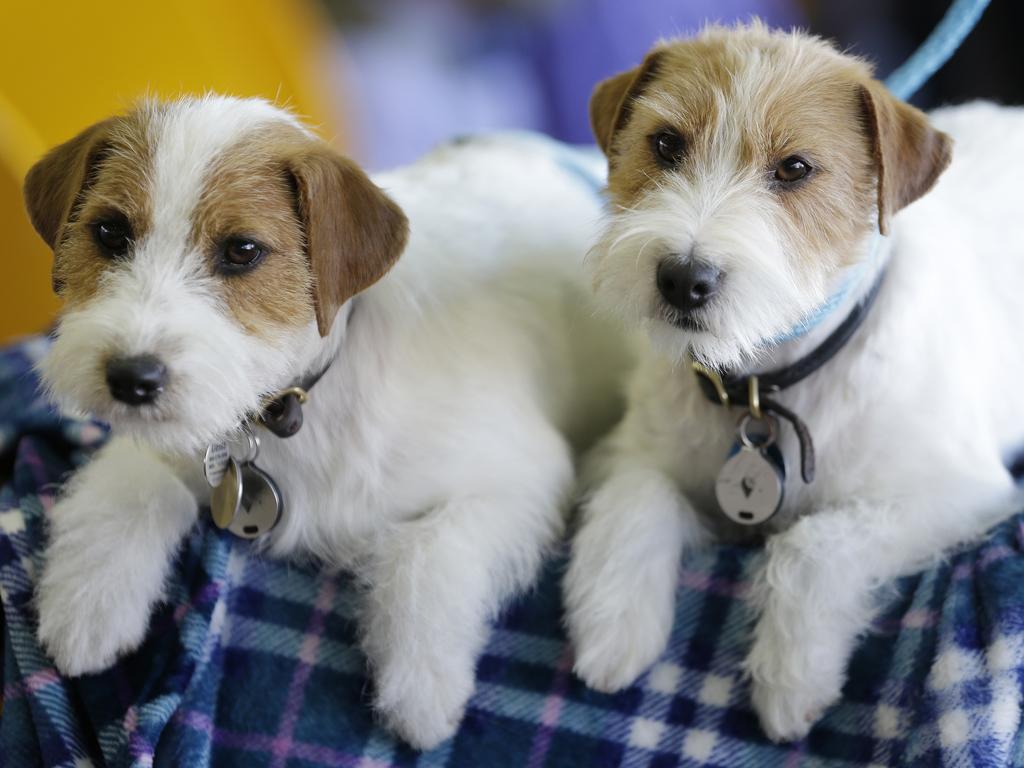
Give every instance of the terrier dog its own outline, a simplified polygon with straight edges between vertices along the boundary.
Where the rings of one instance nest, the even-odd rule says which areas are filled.
[[[481,139],[443,148],[414,166],[370,180],[354,163],[336,154],[288,114],[262,101],[212,97],[148,104],[90,128],[43,158],[27,175],[25,194],[33,225],[54,250],[54,285],[65,301],[43,374],[46,386],[63,406],[94,414],[113,425],[112,440],[78,473],[51,512],[51,538],[38,591],[39,637],[64,674],[99,671],[141,643],[176,549],[214,492],[214,514],[255,516],[241,531],[278,556],[304,555],[355,572],[366,589],[360,636],[375,678],[375,706],[386,722],[415,747],[432,747],[455,731],[474,685],[474,667],[494,611],[534,580],[547,548],[559,538],[574,476],[571,444],[615,422],[615,376],[588,363],[616,353],[609,330],[594,320],[580,266],[600,211],[598,195],[541,139]],[[266,402],[284,389],[275,401],[290,421],[277,434],[293,434],[300,409],[306,425],[287,439],[240,425],[274,421]],[[603,183],[603,163],[595,158],[597,186]]]
[[[586,468],[588,489],[564,587],[577,673],[597,690],[614,691],[632,683],[662,652],[671,629],[679,557],[710,538],[772,533],[752,594],[758,618],[745,668],[752,680],[752,701],[767,734],[774,740],[799,739],[840,695],[854,642],[872,617],[874,589],[984,531],[1013,510],[1015,492],[1007,461],[1024,437],[1024,403],[1015,393],[1024,369],[1019,292],[1024,283],[1024,219],[1019,210],[1024,111],[979,104],[925,114],[893,97],[862,62],[807,34],[773,32],[756,23],[731,29],[711,27],[692,40],[661,43],[636,68],[598,84],[591,100],[592,129],[608,159],[611,208],[589,266],[600,303],[648,332],[650,344],[629,385],[627,414]],[[783,475],[785,460],[803,471]]]

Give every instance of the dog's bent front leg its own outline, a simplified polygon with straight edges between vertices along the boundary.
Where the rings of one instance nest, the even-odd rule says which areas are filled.
[[[636,468],[615,471],[583,505],[581,524],[572,544],[571,562],[564,583],[568,627],[576,652],[575,671],[590,687],[611,693],[629,685],[663,653],[672,627],[679,563],[683,550],[698,545],[704,533],[690,504],[680,493],[671,479],[655,468]]]
[[[375,706],[386,722],[414,747],[428,749],[454,734],[474,687],[475,665],[488,636],[490,621],[503,602],[528,586],[537,577],[543,557],[563,530],[562,504],[557,494],[467,498],[442,504],[420,519],[395,526],[381,543],[369,576],[370,588],[363,626],[363,642],[375,679]],[[568,487],[571,468],[567,454],[564,460],[564,487]]]
[[[127,438],[114,438],[71,481],[69,489],[50,512],[49,541],[37,595],[40,640],[62,672],[72,676],[99,671],[111,665],[119,654],[135,649],[143,640],[153,605],[160,599],[172,556],[197,517],[197,503],[191,492],[160,458]]]
[[[806,517],[768,542],[766,562],[753,588],[754,601],[760,612],[753,643],[745,665],[752,678],[752,700],[766,734],[776,742],[802,738],[830,705],[840,697],[847,666],[859,634],[867,628],[875,607],[874,594],[876,587],[918,568],[949,547],[978,535],[1011,512],[1006,492],[986,503],[979,491],[935,493],[933,487],[919,499],[894,503],[850,502]]]

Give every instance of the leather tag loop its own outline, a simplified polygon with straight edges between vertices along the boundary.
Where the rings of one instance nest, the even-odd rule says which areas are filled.
[[[288,392],[287,394],[268,403],[261,416],[261,422],[267,429],[280,438],[291,437],[301,429],[303,422],[302,404],[298,395],[293,392]]]

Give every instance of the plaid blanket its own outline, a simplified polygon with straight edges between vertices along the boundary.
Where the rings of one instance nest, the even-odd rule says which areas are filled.
[[[757,550],[720,547],[688,560],[681,572],[676,625],[669,648],[654,668],[629,690],[611,697],[588,690],[571,674],[572,656],[561,627],[558,563],[553,563],[537,589],[504,612],[479,664],[477,689],[457,736],[431,753],[415,753],[377,726],[369,709],[365,662],[355,643],[355,589],[347,578],[252,556],[247,545],[200,523],[182,548],[165,604],[155,612],[146,645],[104,674],[62,679],[36,644],[32,592],[46,535],[46,516],[61,481],[106,435],[97,425],[61,420],[39,399],[32,366],[47,345],[39,338],[0,353],[0,585],[4,622],[4,706],[0,728],[0,764],[7,766],[266,766],[274,768],[385,768],[389,766],[723,766],[1024,766],[1021,711],[1024,662],[1024,529],[1020,517],[1002,525],[984,542],[892,587],[883,597],[884,608],[857,650],[842,700],[801,744],[772,745],[760,730],[738,667],[749,645],[750,615],[745,595]]]

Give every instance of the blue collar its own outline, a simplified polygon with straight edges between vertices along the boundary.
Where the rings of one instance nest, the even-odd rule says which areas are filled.
[[[818,326],[838,308],[842,306],[853,290],[862,284],[866,276],[875,272],[879,255],[881,235],[876,233],[867,259],[862,261],[851,270],[838,289],[790,330],[777,336],[770,341],[767,346],[777,346],[801,338]]]

